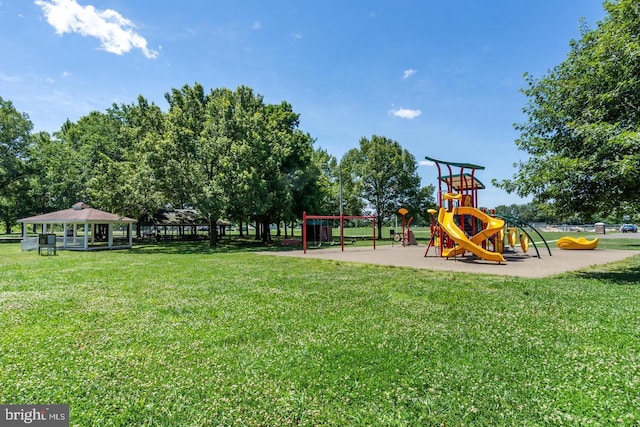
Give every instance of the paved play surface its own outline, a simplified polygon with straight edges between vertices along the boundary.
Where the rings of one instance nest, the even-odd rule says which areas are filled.
[[[514,252],[507,251],[503,254],[507,262],[502,264],[466,257],[462,257],[447,259],[437,256],[432,247],[427,257],[424,256],[426,248],[424,245],[403,247],[399,245],[391,246],[378,246],[375,250],[371,247],[345,247],[344,253],[340,247],[309,249],[305,255],[302,250],[279,252],[263,253],[271,255],[293,257],[314,258],[373,264],[448,271],[493,274],[498,275],[537,278],[555,275],[570,271],[583,270],[593,266],[619,261],[634,255],[640,255],[640,251],[604,249],[586,250],[559,250],[554,245],[551,249],[551,257],[546,248],[540,250],[540,258],[536,257],[535,250],[531,249],[528,254],[524,254],[518,249]]]

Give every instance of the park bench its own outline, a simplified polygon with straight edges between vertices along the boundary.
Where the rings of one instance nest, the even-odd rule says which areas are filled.
[[[51,234],[47,233],[45,234],[39,234],[38,241],[38,254],[41,255],[44,249],[48,255],[57,255],[56,248],[56,234]]]

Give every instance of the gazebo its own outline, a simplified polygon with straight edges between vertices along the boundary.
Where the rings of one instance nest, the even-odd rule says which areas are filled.
[[[38,249],[39,243],[39,237],[27,237],[28,225],[41,226],[42,234],[53,233],[61,228],[62,236],[56,236],[56,247],[61,249],[76,250],[119,249],[131,248],[133,235],[132,230],[132,225],[137,220],[92,208],[86,204],[79,202],[67,209],[17,220],[22,224],[22,251]],[[114,239],[114,231],[119,233]]]

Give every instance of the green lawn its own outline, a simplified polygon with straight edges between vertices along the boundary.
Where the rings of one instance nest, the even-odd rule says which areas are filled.
[[[20,252],[18,244],[0,244],[0,403],[69,403],[72,426],[155,425],[161,426],[260,425],[407,425],[640,425],[640,255],[610,266],[549,279],[526,279],[372,266],[332,261],[271,257],[229,247],[214,252],[202,244],[177,243],[139,247],[129,251],[83,253],[62,251],[55,257]],[[636,239],[619,239],[607,245],[631,248]]]

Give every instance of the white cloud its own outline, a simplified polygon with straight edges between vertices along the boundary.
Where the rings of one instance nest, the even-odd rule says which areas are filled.
[[[417,70],[412,69],[408,69],[404,71],[403,75],[403,79],[407,79],[408,78],[417,72]]]
[[[422,160],[417,163],[421,166],[435,166],[435,163],[431,161],[427,160]]]
[[[21,77],[17,75],[8,75],[1,72],[0,73],[0,82],[14,83],[22,81]]]
[[[400,108],[401,109],[392,110],[391,109],[390,114],[396,117],[402,118],[405,119],[413,119],[418,117],[422,114],[422,110],[415,110]]]
[[[135,32],[133,23],[112,9],[98,10],[91,5],[85,6],[79,5],[76,0],[35,0],[35,4],[42,8],[49,24],[55,28],[57,34],[72,33],[77,33],[81,35],[94,37],[100,40],[103,49],[108,52],[121,55],[130,51],[135,48],[140,49],[147,58],[156,58],[158,53],[147,48],[147,42],[144,37]]]
[[[258,21],[255,21],[252,25],[252,29],[255,30],[260,30],[262,28],[262,24]]]

